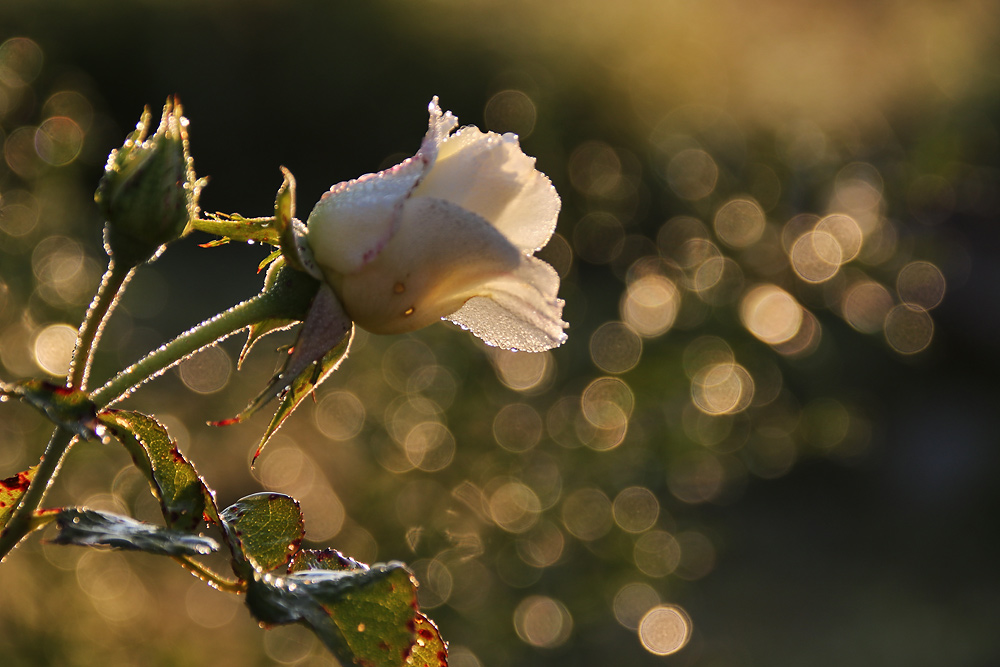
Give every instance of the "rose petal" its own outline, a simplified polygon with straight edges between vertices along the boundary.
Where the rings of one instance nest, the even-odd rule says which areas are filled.
[[[378,334],[392,334],[410,331],[429,325],[459,308],[467,299],[478,293],[483,285],[503,275],[516,271],[522,262],[521,252],[483,218],[451,202],[425,197],[415,197],[408,200],[403,209],[402,223],[393,242],[371,263],[358,272],[341,276],[329,274],[327,279],[338,286],[346,310],[359,326]]]
[[[400,208],[424,174],[434,165],[440,147],[457,125],[457,118],[450,112],[441,112],[436,95],[428,106],[429,116],[428,130],[416,155],[389,169],[335,185],[323,195],[310,214],[308,220],[308,242],[313,254],[321,259],[325,268],[340,273],[355,272],[373,260],[398,230]]]
[[[308,243],[318,264],[324,269],[345,273],[356,272],[374,259],[397,231],[401,206],[426,170],[428,164],[419,154],[387,170],[335,185],[321,197],[307,219]]]
[[[560,206],[559,198],[547,177],[535,170],[535,160],[522,152],[515,134],[484,133],[474,126],[467,126],[447,138],[440,147],[434,167],[414,190],[413,196],[432,196],[455,202],[487,219],[522,251],[533,252],[546,244],[554,231]]]
[[[445,318],[471,332],[489,345],[519,351],[538,352],[560,346],[567,339],[564,329],[568,326],[561,318],[564,302],[556,297],[559,279],[554,269],[542,260],[526,256],[515,272],[491,281],[478,290],[478,295],[470,299],[458,310]]]

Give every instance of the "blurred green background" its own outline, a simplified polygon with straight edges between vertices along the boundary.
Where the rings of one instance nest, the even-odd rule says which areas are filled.
[[[235,338],[167,373],[127,402],[161,418],[225,505],[264,487],[301,499],[309,538],[365,561],[405,560],[422,580],[421,602],[452,645],[452,665],[990,665],[1000,663],[997,409],[1000,318],[998,2],[834,2],[405,0],[348,3],[265,1],[90,2],[3,0],[0,13],[0,371],[4,380],[59,373],[104,265],[93,193],[109,149],[119,145],[143,108],[176,93],[186,106],[197,173],[211,178],[202,198],[203,210],[268,215],[284,164],[297,177],[300,217],[331,184],[394,164],[418,148],[432,94],[465,123],[515,133],[564,198],[557,238],[542,253],[562,274],[570,341],[550,354],[518,355],[492,350],[448,324],[393,339],[362,334],[344,367],[289,422],[251,472],[248,460],[268,418],[219,430],[204,423],[234,415],[271,375],[287,337],[262,344],[237,374]],[[235,597],[212,591],[164,559],[47,545],[35,536],[0,567],[0,654],[4,665],[329,665],[333,661],[298,627],[259,631]],[[180,332],[259,290],[260,247],[199,248],[194,236],[139,272],[101,347],[94,376],[99,381]],[[50,502],[90,505],[155,520],[157,507],[120,447],[85,444],[72,451]],[[0,477],[36,463],[50,427],[26,407],[6,403],[0,412]]]

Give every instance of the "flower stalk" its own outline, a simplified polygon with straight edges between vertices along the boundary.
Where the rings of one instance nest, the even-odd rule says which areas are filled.
[[[34,477],[11,519],[0,533],[0,562],[33,528],[32,520],[34,513],[39,507],[70,446],[74,440],[74,435],[62,427],[57,427],[50,438]]]
[[[111,259],[107,270],[103,277],[97,294],[89,309],[79,332],[68,378],[68,387],[85,390],[97,344],[104,327],[122,292],[134,273],[134,268],[117,262]]]

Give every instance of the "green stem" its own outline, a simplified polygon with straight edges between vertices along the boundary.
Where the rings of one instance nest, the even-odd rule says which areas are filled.
[[[234,580],[228,579],[202,564],[186,556],[177,556],[173,559],[188,570],[195,576],[219,590],[224,592],[243,593],[246,591],[246,582],[239,580]]]
[[[270,294],[259,294],[196,326],[148,355],[135,364],[124,370],[91,394],[90,398],[100,409],[109,406],[126,397],[142,384],[166,371],[192,354],[221,340],[265,318],[272,310]]]
[[[246,218],[234,215],[235,216],[216,216],[205,219],[201,218],[192,220],[190,224],[193,229],[209,233],[234,242],[245,242],[252,241],[269,244],[275,246],[280,245],[280,234],[277,228],[275,216],[252,218]]]
[[[112,258],[98,291],[87,313],[79,333],[68,377],[68,386],[85,391],[96,347],[106,322],[116,303],[124,287],[133,275],[135,266],[118,265]]]
[[[65,455],[74,439],[72,433],[60,427],[55,429],[45,450],[41,461],[33,479],[12,517],[0,535],[0,561],[31,531],[34,512],[40,505],[46,492],[58,470]]]

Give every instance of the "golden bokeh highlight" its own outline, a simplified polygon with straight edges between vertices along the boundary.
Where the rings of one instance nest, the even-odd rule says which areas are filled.
[[[621,529],[631,533],[640,533],[653,527],[660,513],[660,507],[659,502],[654,493],[646,487],[634,486],[622,490],[616,497],[613,504],[613,513],[615,521]]]
[[[884,328],[885,337],[890,346],[899,353],[907,355],[915,354],[924,350],[930,345],[934,331],[934,324],[930,315],[925,309],[907,304],[900,304],[893,307],[886,316]]]
[[[736,360],[731,347],[723,338],[712,335],[704,335],[697,338],[689,343],[685,348],[682,354],[682,362],[685,373],[688,378],[692,378],[705,367],[720,364],[732,364]]]
[[[687,200],[694,201],[701,200],[709,196],[715,190],[719,177],[719,169],[713,157],[707,152],[699,148],[688,148],[678,152],[669,160],[666,170],[666,178],[669,187],[677,196]]]
[[[698,266],[691,279],[691,288],[705,302],[714,305],[725,305],[735,301],[743,286],[744,281],[743,272],[739,264],[730,258],[719,255],[708,258]]]
[[[626,324],[619,322],[606,322],[594,331],[590,339],[590,353],[592,361],[605,373],[624,373],[635,367],[639,362],[642,352],[642,340],[636,331]]]
[[[4,159],[10,170],[25,180],[32,180],[41,174],[46,165],[38,154],[35,147],[35,136],[38,128],[27,126],[23,126],[10,131],[4,143]]]
[[[841,306],[841,310],[845,319],[853,328],[862,333],[871,334],[879,332],[883,330],[885,320],[894,303],[893,297],[886,287],[877,282],[870,280],[863,280],[855,283],[845,291]]]
[[[490,514],[494,522],[501,528],[508,532],[515,533],[523,533],[534,526],[538,521],[541,505],[538,496],[531,488],[519,481],[513,480],[509,480],[500,482],[489,495],[488,505]]]
[[[857,257],[860,252],[863,241],[863,233],[858,223],[853,217],[841,214],[827,215],[815,224],[815,232],[828,234],[835,240],[840,250],[840,264],[846,263]]]
[[[265,634],[263,638],[264,653],[278,665],[293,665],[300,664],[308,658],[319,646],[319,642],[315,634],[302,625],[280,625]]]
[[[790,258],[794,271],[802,280],[812,283],[819,283],[824,282],[836,275],[843,261],[842,249],[836,238],[832,234],[822,231],[811,231],[804,234],[797,239],[791,249]]]
[[[705,366],[697,372],[691,381],[691,396],[694,403],[700,410],[710,415],[731,414],[741,412],[750,406],[754,392],[754,382],[748,371],[741,365],[734,363],[718,363]]]
[[[515,609],[513,619],[517,635],[525,642],[538,648],[554,648],[563,644],[568,640],[573,628],[573,619],[568,609],[562,602],[546,596],[535,595],[524,599]]]
[[[554,363],[550,351],[528,354],[490,348],[489,352],[498,378],[502,383],[513,390],[530,393],[543,390],[551,380],[554,372]]]
[[[620,314],[624,322],[642,337],[653,338],[664,334],[673,326],[681,306],[681,294],[674,282],[665,276],[652,274],[639,277],[629,282],[628,288],[622,297],[620,305]]]
[[[454,579],[448,566],[440,557],[431,559],[421,559],[409,564],[408,568],[413,572],[419,582],[419,586],[417,590],[419,606],[423,609],[432,609],[447,603],[454,587]]]
[[[562,503],[561,514],[563,524],[568,532],[578,539],[585,541],[592,541],[602,537],[609,532],[615,522],[612,516],[612,503],[603,492],[595,488],[579,489],[568,495]]]
[[[648,576],[656,578],[661,578],[671,574],[677,569],[681,558],[681,548],[676,538],[669,532],[662,530],[651,530],[640,535],[634,544],[633,557],[638,569]]]
[[[451,644],[448,648],[448,663],[449,667],[484,667],[477,656],[466,646]]]
[[[781,229],[781,244],[786,254],[791,255],[792,249],[799,238],[808,232],[812,231],[821,218],[817,215],[812,213],[804,212],[795,215],[789,219]]]
[[[523,403],[513,403],[505,406],[497,413],[493,423],[493,434],[497,443],[506,450],[513,452],[524,452],[533,448],[540,441],[543,429],[543,421],[537,410],[530,405]]]
[[[714,222],[715,233],[722,242],[732,248],[744,248],[757,242],[761,237],[764,231],[766,222],[764,212],[760,205],[752,198],[731,200],[719,208],[715,215]]]
[[[740,318],[746,329],[761,341],[771,345],[776,345],[787,342],[796,336],[803,322],[803,308],[794,297],[784,290],[774,285],[766,284],[753,287],[744,296],[740,304]]]
[[[55,116],[44,121],[35,132],[35,149],[39,157],[49,165],[57,167],[67,165],[76,159],[82,150],[84,138],[84,132],[73,119],[62,116]]]
[[[233,364],[227,352],[216,344],[194,354],[183,361],[178,367],[178,374],[185,385],[191,390],[200,394],[212,394],[222,390],[228,384],[233,368]]]
[[[309,493],[317,479],[317,464],[289,438],[279,433],[272,440],[256,462],[252,470],[253,474],[266,489],[294,495]]]
[[[640,621],[649,610],[659,604],[661,600],[656,590],[648,584],[639,582],[625,584],[619,589],[614,598],[612,607],[616,620],[625,628],[634,631],[638,629]]]
[[[687,613],[680,607],[676,605],[661,605],[652,609],[641,619],[638,630],[639,638],[642,645],[646,650],[655,655],[663,656],[670,655],[679,651],[688,643],[692,630],[692,623]]]
[[[23,88],[30,85],[41,72],[44,59],[43,50],[32,40],[25,37],[13,37],[0,44],[0,84],[12,89]]]
[[[632,391],[626,383],[616,377],[606,377],[593,380],[584,391],[580,400],[581,415],[585,421],[577,423],[577,435],[585,445],[593,449],[604,451],[618,446],[625,439],[635,400]]]
[[[363,403],[353,392],[346,390],[336,390],[324,396],[316,406],[313,414],[316,425],[320,432],[330,439],[338,441],[347,441],[358,435],[364,426],[366,413]]]
[[[137,576],[124,555],[120,553],[93,550],[85,553],[77,560],[76,571],[77,581],[81,591],[89,597],[95,611],[104,618],[114,624],[124,624],[140,613],[142,608],[152,602],[142,580]]]
[[[81,305],[87,302],[89,292],[98,284],[93,275],[97,273],[96,264],[86,256],[80,244],[66,237],[54,235],[42,239],[34,248],[31,254],[33,271],[38,282],[36,286],[37,294],[48,303],[56,306]]]
[[[808,356],[817,350],[822,338],[822,329],[818,319],[810,310],[802,309],[802,322],[795,336],[787,341],[774,345],[774,350],[786,357],[794,358]]]
[[[43,105],[42,112],[46,118],[63,117],[72,120],[84,134],[91,129],[94,121],[94,108],[90,101],[82,94],[73,90],[63,90],[50,95]]]
[[[77,330],[68,325],[62,324],[55,324],[48,326],[41,330],[35,338],[33,349],[35,361],[44,372],[56,376],[64,376],[68,373],[77,337]]]
[[[0,202],[0,231],[16,238],[26,237],[36,229],[39,217],[39,204],[35,196],[26,190],[12,189],[4,192]]]
[[[519,555],[524,562],[532,567],[541,568],[549,567],[556,564],[562,555],[565,547],[565,537],[560,529],[550,521],[542,520],[519,538],[516,547]]]
[[[408,391],[411,378],[419,371],[436,364],[436,357],[430,347],[422,341],[412,338],[403,338],[393,342],[386,350],[381,359],[383,376],[388,384],[394,389],[400,392]]]
[[[442,470],[450,465],[454,458],[456,449],[455,439],[449,428],[439,421],[425,421],[415,425],[408,431],[402,444],[408,460],[414,467],[426,472],[436,472]]]
[[[915,261],[908,264],[901,269],[897,277],[896,287],[901,301],[905,304],[928,311],[933,309],[941,303],[945,295],[946,282],[942,272],[933,264],[923,261]]]
[[[487,129],[500,133],[512,132],[518,135],[522,141],[530,135],[534,129],[537,117],[537,111],[534,103],[528,95],[519,90],[503,90],[493,95],[486,104],[484,111],[484,120]]]

